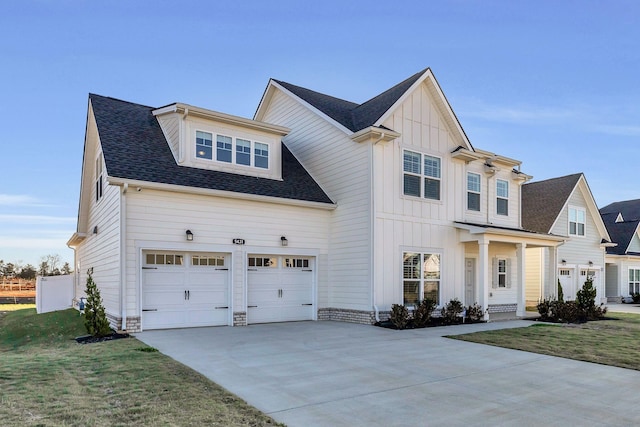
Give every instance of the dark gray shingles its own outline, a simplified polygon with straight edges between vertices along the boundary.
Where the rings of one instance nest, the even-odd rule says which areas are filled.
[[[96,120],[108,175],[118,178],[248,194],[331,204],[333,203],[284,144],[282,144],[282,181],[223,172],[180,166],[176,163],[162,131],[152,112],[154,108],[111,98],[90,94],[90,98]]]
[[[640,224],[640,199],[615,202],[600,209],[601,216],[609,234],[613,242],[618,244],[618,246],[606,249],[608,254],[624,255]],[[616,222],[618,214],[622,214],[624,222]]]
[[[361,104],[359,104],[316,92],[308,89],[278,80],[274,81],[353,132],[361,130],[373,125],[383,114],[391,108],[394,104],[428,69],[428,68],[415,74],[382,93]]]
[[[522,224],[523,228],[534,231],[544,233],[549,233],[553,224],[570,196],[583,173],[578,173],[567,176],[529,183],[522,186]]]

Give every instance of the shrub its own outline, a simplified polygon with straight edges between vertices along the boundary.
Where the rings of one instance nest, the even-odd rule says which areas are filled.
[[[391,309],[390,320],[393,325],[398,329],[404,329],[407,327],[409,320],[409,312],[407,308],[403,305],[397,304],[393,304]]]
[[[443,324],[448,325],[460,322],[459,321],[459,315],[463,312],[464,308],[461,302],[456,298],[451,300],[446,306],[441,309],[441,315]]]
[[[551,305],[553,314],[553,321],[564,323],[577,323],[585,320],[584,319],[583,312],[575,301],[562,301],[552,301]]]
[[[551,308],[552,302],[554,302],[554,300],[544,298],[538,302],[537,307],[536,305],[537,310],[540,315],[540,319],[544,321],[548,321],[551,320],[552,316],[553,316]]]
[[[435,300],[430,299],[426,298],[416,305],[413,313],[413,321],[414,327],[419,328],[425,327],[429,324],[431,320],[431,316],[437,305]]]
[[[597,291],[593,286],[593,282],[592,277],[588,276],[581,290],[578,290],[576,296],[576,302],[580,309],[583,321],[601,319],[606,313],[607,309],[601,303],[599,307],[595,305],[596,295]]]
[[[483,322],[486,310],[482,310],[484,309],[476,303],[466,308],[466,315],[469,321],[473,323]]]
[[[85,317],[85,321],[84,321],[87,332],[91,335],[97,337],[104,337],[112,334],[109,323],[106,317],[105,311],[100,294],[99,290],[92,278],[91,271],[89,269],[86,286],[86,292],[87,298],[84,309]]]
[[[563,289],[559,278],[558,281],[557,285],[558,291],[558,301],[564,301],[564,298]]]

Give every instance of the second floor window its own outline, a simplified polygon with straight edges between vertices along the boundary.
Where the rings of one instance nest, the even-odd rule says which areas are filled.
[[[215,157],[213,147],[213,134],[208,132],[196,131],[196,158],[210,160],[227,163],[234,163],[238,165],[249,166],[265,169],[269,169],[269,145],[240,138],[233,138],[229,136],[221,135],[216,135]]]
[[[474,211],[480,211],[480,196],[481,186],[480,175],[475,173],[467,173],[467,209]]]
[[[403,158],[403,194],[411,196],[422,197],[433,200],[440,200],[441,186],[441,159],[436,157],[410,151],[404,151]]]
[[[498,179],[496,182],[496,192],[497,200],[496,211],[498,215],[508,215],[509,184],[508,181]]]
[[[573,208],[569,208],[569,234],[576,236],[585,236],[585,228],[586,220],[585,222],[586,215],[585,210],[581,209]]]
[[[100,201],[103,195],[103,168],[102,157],[103,156],[99,155],[96,161],[96,166],[95,170],[96,176],[96,183],[95,187],[96,197],[96,202]]]

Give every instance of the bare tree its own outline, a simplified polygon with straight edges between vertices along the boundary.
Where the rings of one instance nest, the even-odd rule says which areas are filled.
[[[42,276],[47,276],[54,275],[56,271],[60,272],[59,267],[60,261],[60,255],[56,254],[50,254],[41,258],[40,269],[39,267],[38,274]]]

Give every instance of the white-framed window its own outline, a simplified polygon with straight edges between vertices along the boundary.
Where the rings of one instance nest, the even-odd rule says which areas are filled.
[[[441,158],[406,150],[403,153],[403,193],[410,196],[421,197],[433,200],[440,200],[441,196]]]
[[[569,235],[576,236],[585,236],[586,224],[586,213],[584,209],[579,208],[569,207]]]
[[[95,182],[96,202],[100,201],[103,195],[103,166],[102,155],[99,155],[96,160],[95,173]]]
[[[403,301],[404,305],[416,305],[421,301],[428,298],[440,304],[439,295],[441,275],[441,254],[433,253],[403,252]]]
[[[628,283],[629,287],[629,295],[640,292],[640,269],[629,268],[629,281]]]
[[[249,267],[278,268],[277,258],[273,257],[263,257],[257,256],[255,257],[248,257],[248,263]]]
[[[191,255],[192,266],[209,266],[224,267],[225,263],[225,259],[224,255]]]
[[[284,260],[284,267],[287,268],[309,268],[309,259],[303,258],[292,258],[286,257]]]
[[[480,198],[481,186],[481,178],[480,174],[468,172],[467,175],[467,209],[474,211],[480,211],[480,204],[481,196]]]
[[[153,253],[146,253],[146,265],[183,265],[183,260],[184,258],[182,254],[175,254]]]
[[[496,179],[496,198],[497,202],[496,207],[496,211],[498,215],[508,215],[508,210],[509,188],[509,182],[505,180]]]
[[[571,271],[568,269],[560,269],[559,274],[561,276],[569,276],[571,275]]]
[[[511,264],[509,258],[501,257],[497,257],[493,259],[493,278],[492,287],[498,289],[502,289],[511,288]]]
[[[213,133],[202,131],[196,131],[196,136],[195,143],[197,159],[214,160],[219,162],[228,163],[265,169],[269,169],[269,144],[258,142],[242,138],[234,138],[230,136],[218,134],[215,135],[216,144],[214,157],[213,142]]]

